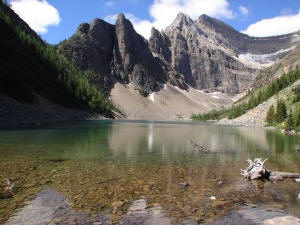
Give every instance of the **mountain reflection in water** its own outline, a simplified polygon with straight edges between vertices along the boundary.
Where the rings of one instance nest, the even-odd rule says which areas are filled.
[[[257,157],[268,158],[267,167],[272,170],[300,172],[300,154],[294,151],[299,137],[284,136],[279,131],[256,128],[220,126],[211,124],[134,121],[89,121],[75,124],[38,129],[0,131],[0,180],[8,179],[14,183],[16,187],[13,198],[0,200],[0,223],[7,221],[19,208],[23,209],[30,199],[49,187],[68,200],[70,211],[83,213],[84,217],[95,215],[102,219],[109,215],[111,221],[123,221],[134,200],[147,199],[147,209],[154,209],[153,214],[160,207],[164,219],[171,220],[176,224],[191,217],[193,221],[210,221],[219,217],[246,204],[256,204],[278,208],[292,214],[300,216],[299,204],[296,199],[300,188],[291,180],[275,183],[247,182],[240,177],[240,169],[247,166],[246,159]],[[210,150],[210,154],[203,154],[191,146],[190,139]],[[210,196],[216,196],[216,201],[210,200]]]

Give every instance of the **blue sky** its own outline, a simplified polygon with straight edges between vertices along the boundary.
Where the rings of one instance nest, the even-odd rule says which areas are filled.
[[[179,11],[182,11],[195,19],[203,13],[216,17],[229,24],[238,30],[254,36],[268,36],[287,33],[298,30],[300,30],[300,0],[87,0],[85,1],[79,0],[10,0],[12,8],[35,30],[48,42],[53,44],[69,37],[75,32],[78,25],[83,22],[89,22],[95,18],[101,18],[113,23],[117,13],[125,13],[132,21],[138,32],[148,38],[152,25],[162,29],[169,25]]]

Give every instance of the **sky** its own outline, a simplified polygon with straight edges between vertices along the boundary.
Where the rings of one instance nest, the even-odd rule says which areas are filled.
[[[230,25],[237,30],[252,36],[260,37],[284,34],[300,30],[300,0],[84,0],[9,0],[11,8],[37,32],[43,39],[52,44],[56,44],[63,40],[68,38],[74,34],[79,24],[85,22],[90,22],[95,18],[103,19],[110,23],[114,23],[119,13],[124,13],[127,18],[131,20],[137,32],[148,39],[153,26],[160,30],[164,29],[172,23],[178,13],[182,12],[188,15],[193,19],[197,19],[200,15],[205,14],[219,19]]]

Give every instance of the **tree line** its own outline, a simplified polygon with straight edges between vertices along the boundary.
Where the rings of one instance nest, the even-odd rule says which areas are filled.
[[[280,77],[274,80],[264,87],[249,92],[245,99],[249,99],[237,104],[236,104],[231,107],[226,109],[222,108],[218,110],[214,110],[210,112],[202,114],[193,114],[190,119],[202,121],[213,120],[218,120],[222,118],[234,119],[246,113],[247,111],[252,109],[267,100],[271,97],[277,94],[283,89],[287,87],[292,84],[300,78],[300,70],[297,66],[296,69],[286,74],[284,74]],[[300,93],[296,97],[300,99]]]
[[[276,105],[276,110],[274,106],[275,105],[271,105],[267,112],[266,118],[265,120],[268,124],[272,126],[276,126],[283,123],[284,124],[283,128],[286,130],[290,130],[298,128],[300,125],[300,107],[298,106],[294,107],[294,109],[290,109],[288,112],[286,105],[284,101],[279,99],[279,96]],[[293,90],[294,94],[294,98],[292,103],[296,103],[299,102],[300,98],[300,88],[298,87]]]
[[[53,92],[63,89],[76,99],[84,105],[94,112],[111,117],[113,116],[111,111],[116,109],[115,108],[111,101],[106,98],[100,89],[91,83],[88,78],[92,72],[88,71],[83,72],[73,63],[57,52],[53,46],[48,44],[37,38],[33,32],[32,33],[25,30],[16,22],[16,18],[13,17],[7,6],[0,2],[1,5],[0,10],[0,17],[1,23],[8,27],[10,31],[14,33],[14,35],[24,45],[24,51],[32,53],[26,55],[22,51],[22,54],[30,58],[38,58],[34,61],[39,65],[44,65],[37,68],[33,68],[33,70],[39,70],[40,79],[42,79],[52,85],[54,89],[57,88],[57,90],[53,90]],[[19,78],[24,80],[25,78],[21,76],[16,76],[13,81],[16,85]],[[38,90],[42,91],[40,85]],[[47,86],[49,84],[46,83],[43,85]],[[14,78],[6,78],[10,80]],[[30,85],[35,86],[33,78],[34,83]],[[34,59],[28,59],[32,61]],[[28,67],[31,65],[25,65]],[[21,87],[21,82],[19,82]],[[18,91],[16,87],[16,92]]]

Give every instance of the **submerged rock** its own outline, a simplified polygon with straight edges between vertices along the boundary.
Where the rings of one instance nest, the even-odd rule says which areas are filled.
[[[129,225],[133,224],[138,225],[153,225],[157,224],[164,225],[172,225],[171,220],[170,218],[166,216],[166,212],[159,206],[147,209],[146,199],[139,199],[137,200],[132,202],[132,204],[129,209],[127,214],[120,220],[119,224],[122,225]]]
[[[229,225],[227,224],[234,225],[262,225],[260,224],[267,225],[281,225],[300,224],[300,219],[286,214],[284,211],[270,208],[265,208],[257,206],[256,205],[252,206],[248,205],[243,207],[239,210],[233,211],[229,213],[225,216],[211,223],[208,223],[208,225]]]
[[[185,182],[181,182],[183,183],[179,183],[180,186],[184,188],[185,188],[189,186],[189,183]]]
[[[86,213],[75,211],[70,205],[67,199],[59,193],[53,189],[47,187],[47,189],[37,194],[35,198],[27,203],[27,205],[21,209],[12,217],[7,221],[6,225],[10,225],[29,224],[33,225],[48,224],[57,224],[61,225],[76,224],[80,225],[93,224],[112,225],[110,224],[129,225],[133,224],[138,225],[152,225],[156,224],[163,225],[172,225],[171,218],[167,216],[167,212],[164,210],[157,204],[153,207],[147,209],[147,200],[144,198],[139,199],[132,202],[126,214],[122,216],[116,221],[112,222],[110,214],[101,214],[101,213],[90,215]],[[238,210],[232,211],[223,217],[213,222],[205,223],[208,225],[241,225],[251,225],[266,224],[264,225],[279,224],[285,225],[292,224],[296,225],[300,223],[300,219],[286,214],[284,211],[275,209],[265,208],[255,205],[247,205]],[[182,220],[182,224],[190,225],[199,224],[193,217],[189,216]],[[125,204],[123,201],[113,202],[113,205],[119,207]],[[210,197],[215,199],[215,196]]]
[[[77,224],[95,224],[99,223],[104,225],[108,225],[112,224],[108,215],[96,215],[90,218],[89,214],[75,211],[71,208],[67,199],[59,193],[51,188],[47,188],[47,189],[37,194],[35,198],[27,203],[25,207],[20,210],[12,217],[9,220],[6,224],[9,225],[13,225],[28,224],[32,225],[49,224],[58,224],[62,225]]]
[[[220,180],[216,182],[216,185],[219,186],[223,184],[223,181]]]
[[[27,203],[25,207],[16,212],[16,214],[9,219],[6,225],[11,225],[28,224],[32,225],[49,224],[69,225],[70,224],[94,224],[109,225],[113,224],[111,220],[111,216],[107,214],[95,214],[91,216],[87,213],[79,212],[75,211],[70,205],[69,201],[62,195],[53,189],[48,187],[47,189],[37,194],[35,198]],[[127,214],[123,216],[117,224],[125,224],[148,225],[152,224],[171,225],[171,220],[167,217],[165,212],[161,207],[157,206],[147,209],[146,199],[144,198],[133,201],[128,210]],[[121,201],[111,203],[115,207],[122,207],[125,203]]]
[[[4,199],[11,198],[13,196],[13,192],[14,184],[9,181],[9,179],[5,179],[7,180],[3,183],[5,184],[0,184],[0,199]]]
[[[217,200],[216,199],[216,197],[215,196],[211,196],[209,199],[213,201]]]

